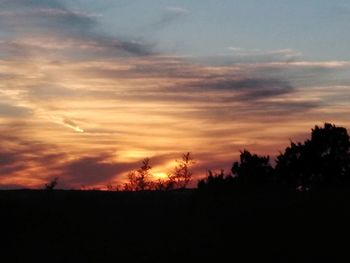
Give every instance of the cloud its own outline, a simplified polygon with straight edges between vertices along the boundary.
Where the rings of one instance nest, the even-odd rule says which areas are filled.
[[[293,88],[290,84],[285,81],[280,80],[276,79],[266,79],[248,78],[246,79],[232,79],[216,80],[212,81],[204,80],[194,84],[193,88],[200,90],[225,91],[233,92],[235,96],[237,101],[253,100],[253,101],[266,98],[273,97],[293,92]]]
[[[72,89],[68,87],[63,87],[54,83],[48,82],[44,84],[46,85],[37,84],[29,88],[24,92],[23,97],[29,100],[42,101],[56,101],[62,99],[69,99],[78,98],[83,96],[84,92],[81,90]]]
[[[150,45],[137,40],[111,36],[97,29],[98,21],[99,16],[76,10],[70,10],[60,1],[48,0],[47,2],[43,1],[33,1],[18,0],[14,1],[4,1],[0,2],[0,21],[3,30],[7,32],[8,43],[17,43],[16,49],[19,50],[23,49],[28,52],[35,50],[42,51],[41,47],[47,47],[47,42],[55,43],[55,49],[63,49],[56,43],[61,43],[67,47],[67,43],[74,44],[70,47],[77,52],[84,52],[85,57],[88,53],[86,48],[94,49],[100,51],[98,55],[112,56],[125,56],[129,55],[144,56],[152,53]],[[33,45],[28,45],[24,42],[21,43],[21,39],[25,39],[30,37]],[[69,52],[66,57],[73,56],[74,52]],[[35,38],[41,40],[34,43]],[[13,48],[10,44],[11,49],[13,54]]]
[[[26,107],[18,106],[6,103],[0,102],[0,117],[14,118],[14,117],[18,118],[25,117],[32,115],[33,113],[31,109]]]
[[[16,156],[10,152],[1,152],[0,155],[0,165],[3,166],[10,165],[16,162]]]
[[[63,6],[61,2],[57,0],[1,0],[0,2],[0,6],[2,10],[7,10],[7,9],[11,10],[15,10],[19,7],[21,7],[25,9],[36,8],[40,7],[45,8],[63,8]]]
[[[99,154],[91,156],[81,157],[66,163],[60,168],[62,174],[61,179],[65,184],[79,186],[83,185],[88,186],[101,185],[107,182],[116,181],[116,180],[120,182],[124,179],[123,176],[128,172],[139,168],[141,164],[141,160],[125,162],[115,160],[115,154],[108,152],[103,152]],[[156,166],[162,164],[174,155],[170,154],[167,154],[165,155],[159,155],[151,157],[151,166]],[[147,156],[144,156],[145,159]]]
[[[285,59],[294,59],[302,57],[302,53],[292,49],[267,50],[253,49],[247,49],[236,47],[229,47],[228,50],[232,52],[233,56],[250,57],[252,57],[258,59],[266,58],[274,59],[278,58]]]
[[[28,140],[22,137],[9,135],[1,135],[0,142],[6,150],[0,151],[0,179],[1,177],[0,189],[9,188],[11,185],[17,188],[31,187],[40,188],[53,177],[59,177],[59,186],[64,188],[79,187],[82,185],[92,186],[100,183],[104,183],[113,179],[114,177],[138,167],[137,162],[125,163],[117,163],[110,159],[114,156],[110,153],[100,153],[93,156],[76,156],[72,160],[72,155],[60,149],[56,146],[32,140]]]
[[[298,52],[288,48],[276,50],[249,50],[235,47],[223,54],[211,57],[183,57],[157,54],[142,38],[115,37],[99,31],[99,16],[66,7],[62,1],[24,0],[0,1],[0,17],[1,31],[5,28],[12,32],[1,34],[0,47],[0,145],[0,163],[1,187],[20,186],[40,187],[52,177],[59,176],[59,187],[79,187],[83,184],[93,187],[109,182],[122,180],[127,172],[140,166],[140,158],[151,157],[151,165],[158,171],[168,172],[174,159],[179,158],[181,152],[192,151],[197,159],[196,171],[201,177],[208,168],[228,168],[243,146],[266,155],[282,150],[284,144],[288,144],[288,139],[320,122],[340,120],[346,125],[350,110],[347,101],[350,96],[349,61],[307,61]],[[181,21],[190,15],[189,11],[178,7],[164,9],[164,16],[157,19],[160,28]]]
[[[84,133],[85,131],[81,128],[79,126],[76,122],[68,118],[64,117],[60,117],[52,115],[51,115],[47,117],[45,116],[43,116],[43,118],[47,119],[55,123],[59,124],[72,130],[78,133]]]
[[[1,179],[0,188],[8,187],[10,185],[15,185],[19,187],[40,187],[51,177],[57,175],[56,170],[60,163],[68,157],[65,152],[59,150],[56,145],[51,144],[24,138],[18,130],[19,126],[23,129],[26,126],[20,125],[11,125],[9,124],[7,129],[1,129],[0,141],[2,148],[0,155],[0,177]]]
[[[64,188],[79,187],[82,185],[93,186],[100,183],[102,184],[111,180],[115,177],[138,167],[138,162],[125,163],[113,161],[113,154],[109,152],[100,152],[92,156],[74,155],[59,148],[55,145],[24,138],[24,136],[11,135],[11,129],[1,131],[0,142],[3,147],[0,153],[0,189],[14,188],[40,188],[53,177],[59,177],[59,186]],[[76,158],[72,159],[73,155]]]
[[[63,119],[62,123],[63,125],[72,129],[77,132],[83,133],[85,131],[79,127],[75,122],[69,119],[65,119],[67,118]]]
[[[300,60],[303,58],[303,54],[296,50],[289,48],[279,49],[273,50],[251,49],[242,48],[240,47],[231,46],[227,47],[225,51],[219,54],[212,56],[208,57],[194,58],[195,60],[213,65],[215,64],[220,65],[246,64],[259,63],[267,63],[278,62],[283,63],[288,62],[292,62]]]
[[[152,24],[152,28],[156,28],[158,29],[166,27],[181,19],[186,17],[190,15],[191,13],[188,9],[180,7],[167,7],[164,11],[162,15],[156,22]]]
[[[133,164],[114,163],[109,160],[111,158],[110,154],[100,154],[102,155],[83,157],[65,164],[61,168],[62,176],[62,180],[71,185],[94,185],[110,181],[114,179],[118,175],[129,170],[133,167]]]
[[[43,33],[55,33],[67,36],[73,36],[78,33],[83,34],[87,34],[96,24],[95,19],[91,16],[81,13],[68,10],[62,4],[55,1],[50,0],[45,3],[41,1],[14,1],[10,4],[6,3],[0,5],[2,12],[0,12],[0,20],[4,26],[13,27],[15,33],[23,35],[37,35]]]

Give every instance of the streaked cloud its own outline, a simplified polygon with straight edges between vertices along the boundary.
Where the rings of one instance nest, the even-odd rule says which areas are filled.
[[[328,121],[349,127],[350,62],[343,60],[309,60],[298,51],[288,48],[267,50],[232,47],[223,54],[208,57],[180,56],[159,53],[149,39],[103,33],[99,28],[100,15],[80,10],[71,10],[60,1],[17,0],[13,1],[0,1],[0,35],[0,142],[3,148],[0,152],[0,187],[40,187],[52,177],[59,176],[61,187],[102,186],[107,182],[120,183],[125,181],[127,172],[138,167],[143,158],[150,157],[156,173],[163,174],[173,168],[174,160],[184,152],[192,151],[198,162],[194,168],[196,179],[204,174],[207,169],[229,168],[241,150],[245,148],[263,154],[275,155],[293,138],[302,139],[313,125]],[[179,7],[168,7],[160,14],[158,24],[163,27],[179,21],[192,14],[189,10]]]
[[[228,50],[232,52],[232,55],[240,57],[252,57],[256,59],[267,58],[275,58],[275,59],[279,57],[282,59],[291,60],[289,59],[294,59],[298,58],[302,56],[302,53],[292,49],[267,50],[253,49],[246,49],[238,47],[230,46],[232,47],[228,47]]]
[[[0,115],[1,117],[14,118],[28,117],[28,116],[32,115],[32,113],[31,109],[24,107],[14,105],[0,102]]]
[[[102,32],[97,29],[98,19],[98,15],[91,14],[76,10],[69,10],[61,1],[49,0],[47,2],[18,0],[19,1],[4,1],[0,2],[1,11],[0,14],[1,29],[11,28],[11,32],[7,33],[9,40],[3,40],[3,44],[6,41],[9,46],[17,45],[19,49],[29,48],[30,49],[37,48],[62,49],[74,46],[76,51],[89,49],[102,50],[107,54],[130,55],[146,55],[151,54],[150,45],[136,40],[114,37]],[[63,41],[63,47],[59,44]],[[70,53],[73,57],[74,53]],[[45,41],[42,37],[45,36]]]
[[[65,164],[61,168],[61,178],[66,184],[70,185],[79,186],[83,185],[88,186],[100,184],[107,182],[113,181],[114,177],[133,168],[133,164],[127,164],[108,162],[108,159],[111,157],[107,154],[102,154],[98,156],[93,156],[83,157],[76,160],[73,160]]]
[[[65,118],[61,118],[53,116],[50,116],[50,119],[54,122],[56,123],[64,126],[71,129],[76,132],[82,133],[85,131],[79,127],[75,122],[69,119]]]
[[[190,10],[186,9],[187,8],[172,6],[168,6],[170,7],[166,7],[163,13],[159,19],[151,25],[153,29],[154,28],[162,28],[168,26],[177,21],[184,18],[185,17],[190,15],[191,14]]]

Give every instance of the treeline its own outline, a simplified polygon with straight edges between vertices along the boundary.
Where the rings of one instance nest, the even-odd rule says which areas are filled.
[[[182,155],[182,157],[180,160],[176,160],[177,164],[171,172],[167,174],[167,178],[155,180],[151,173],[150,159],[148,158],[144,159],[140,168],[136,170],[132,171],[128,174],[128,183],[126,183],[122,189],[126,191],[139,191],[150,190],[167,191],[177,189],[185,189],[188,185],[192,179],[192,173],[189,168],[195,163],[192,157],[190,152],[187,153]]]
[[[302,143],[291,142],[287,148],[277,156],[273,167],[268,156],[261,156],[251,153],[247,149],[241,152],[239,161],[233,163],[231,173],[225,174],[224,169],[218,172],[212,171],[208,171],[208,175],[197,184],[199,190],[218,191],[222,191],[231,190],[236,187],[272,185],[276,186],[293,188],[299,191],[307,191],[321,187],[332,186],[339,186],[349,183],[350,175],[350,143],[348,134],[346,128],[336,126],[326,122],[323,127],[315,126],[311,133],[311,138]],[[129,182],[124,189],[133,191],[146,190],[169,190],[181,188],[185,188],[191,180],[192,174],[189,169],[194,162],[190,153],[183,155],[182,159],[175,168],[173,172],[169,174],[167,180],[160,180],[156,182],[148,181],[150,167],[148,158],[143,162],[143,166],[139,169],[129,174]]]
[[[218,191],[230,189],[235,187],[273,185],[279,187],[286,187],[295,189],[299,191],[308,191],[324,187],[341,186],[349,183],[350,175],[350,145],[349,136],[345,128],[326,123],[321,127],[315,126],[311,133],[311,138],[302,143],[296,143],[292,142],[286,149],[277,156],[274,167],[271,165],[269,156],[259,156],[248,151],[244,150],[240,155],[240,161],[233,163],[231,174],[225,175],[223,171],[216,173],[209,171],[208,176],[204,179],[199,181],[198,186],[199,190]]]
[[[349,183],[350,179],[350,143],[348,134],[346,128],[342,127],[338,127],[329,123],[325,123],[323,127],[315,126],[311,133],[311,138],[302,143],[291,142],[289,146],[277,156],[273,166],[269,156],[260,156],[245,150],[241,152],[239,161],[233,163],[230,173],[225,173],[224,169],[218,172],[209,170],[207,176],[203,179],[198,181],[197,186],[198,190],[203,191],[228,191],[238,187],[271,185],[281,187],[286,187],[295,189],[299,191],[307,191],[321,187],[332,186],[339,186]],[[177,160],[177,164],[172,171],[167,174],[167,178],[163,179],[155,179],[152,173],[152,169],[149,158],[144,159],[140,168],[132,171],[127,175],[128,182],[123,185],[114,186],[109,183],[106,188],[111,191],[168,191],[178,189],[185,189],[193,179],[191,169],[192,166],[195,162],[190,152],[182,155],[181,159]],[[51,182],[45,185],[45,189],[52,190],[57,184],[57,177]]]

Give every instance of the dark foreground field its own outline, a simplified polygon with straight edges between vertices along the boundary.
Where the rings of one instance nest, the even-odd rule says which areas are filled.
[[[145,262],[207,261],[216,262],[259,262],[263,260],[270,262],[318,262],[323,259],[332,262],[349,262],[350,244],[349,226],[350,222],[350,189],[331,189],[314,192],[298,193],[292,191],[261,188],[257,189],[245,189],[238,192],[216,195],[191,190],[179,192],[141,192],[137,193],[80,191],[0,191],[1,237],[3,244],[1,248],[3,258],[10,256],[8,260],[1,262],[28,262],[32,258],[39,262],[128,262],[132,261]]]

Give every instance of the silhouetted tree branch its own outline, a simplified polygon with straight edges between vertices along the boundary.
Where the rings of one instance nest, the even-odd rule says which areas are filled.
[[[249,151],[245,150],[240,154],[240,162],[235,162],[233,165],[231,170],[234,177],[237,177],[237,179],[240,183],[249,184],[260,184],[266,182],[270,179],[272,175],[273,169],[269,162],[269,156],[263,156],[261,157],[256,154],[251,154]]]
[[[303,143],[293,143],[285,149],[284,153],[280,154],[277,158],[276,163],[276,172],[281,180],[287,183],[289,186],[306,188],[330,185],[336,185],[343,184],[349,181],[350,173],[350,147],[349,136],[346,129],[342,127],[337,127],[326,122],[323,127],[316,126],[312,129],[311,138]]]
[[[190,167],[195,163],[190,152],[189,152],[182,155],[182,159],[181,160],[177,160],[177,166],[175,166],[174,170],[168,175],[169,181],[168,183],[173,187],[183,189],[187,187],[192,178],[192,172],[190,171]]]
[[[129,183],[125,185],[125,190],[130,191],[139,191],[150,190],[151,182],[151,175],[150,171],[152,168],[149,164],[150,160],[151,159],[147,158],[142,161],[142,164],[140,168],[136,170],[129,173],[128,175]]]

